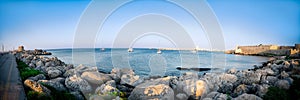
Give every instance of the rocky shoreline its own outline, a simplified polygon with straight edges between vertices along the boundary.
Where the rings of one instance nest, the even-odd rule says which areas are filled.
[[[26,63],[29,67],[40,71],[43,73],[23,80],[24,86],[31,89],[31,90],[51,96],[52,91],[45,86],[44,85],[50,86],[59,91],[68,91],[69,93],[74,95],[77,100],[82,100],[86,99],[91,100],[105,100],[109,99],[123,100],[121,99],[138,100],[154,99],[179,100],[195,99],[208,100],[219,100],[236,99],[234,100],[246,99],[253,100],[251,99],[261,100],[268,91],[268,88],[273,86],[282,89],[288,90],[293,83],[293,78],[300,78],[300,59],[293,59],[287,60],[283,58],[273,58],[259,66],[255,66],[255,68],[247,70],[237,70],[234,68],[230,69],[226,72],[222,73],[208,73],[200,76],[196,73],[188,72],[178,77],[174,76],[160,77],[141,77],[135,74],[134,70],[123,68],[124,69],[115,68],[109,73],[102,73],[98,71],[97,67],[90,67],[82,65],[76,66],[76,67],[71,64],[66,64],[55,57],[51,58],[36,55],[23,51],[24,52],[15,53],[16,58]]]

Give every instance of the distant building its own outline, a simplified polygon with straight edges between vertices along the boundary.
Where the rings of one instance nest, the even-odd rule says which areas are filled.
[[[24,46],[19,46],[17,51],[20,52],[24,51]]]

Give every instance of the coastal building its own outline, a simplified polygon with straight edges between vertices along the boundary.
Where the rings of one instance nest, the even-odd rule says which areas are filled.
[[[284,46],[272,45],[268,45],[258,44],[260,45],[250,46],[237,46],[235,50],[234,51],[235,54],[252,55],[289,55],[298,54],[300,50],[300,44],[295,44],[295,46]]]
[[[24,51],[24,46],[19,46],[17,51],[20,52]]]

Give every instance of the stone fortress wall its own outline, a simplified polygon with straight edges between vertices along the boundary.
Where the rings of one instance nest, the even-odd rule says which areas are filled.
[[[235,50],[234,51],[235,54],[252,55],[289,55],[298,54],[300,50],[300,44],[295,44],[295,46],[286,46],[270,45],[265,45],[259,44],[261,45],[249,46],[237,46]]]

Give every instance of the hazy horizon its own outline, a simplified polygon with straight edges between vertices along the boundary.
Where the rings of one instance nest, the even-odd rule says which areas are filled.
[[[86,8],[90,4],[91,0],[61,1],[35,0],[31,1],[7,0],[2,0],[0,3],[0,19],[1,23],[0,28],[0,44],[4,45],[6,50],[16,49],[20,45],[24,45],[26,49],[49,49],[72,48],[73,46],[75,34],[78,27],[77,26]],[[294,0],[244,0],[246,1],[232,0],[225,1],[217,0],[206,0],[207,4],[210,6],[218,20],[222,30],[225,44],[225,49],[232,49],[239,45],[247,45],[270,44],[289,46],[294,46],[295,43],[300,43],[300,1]],[[164,15],[168,14],[167,16],[176,20],[179,24],[184,25],[186,30],[189,30],[189,35],[197,46],[200,48],[211,49],[211,44],[206,35],[203,29],[198,25],[190,14],[183,9],[176,6],[170,5],[165,1],[134,1],[133,6],[122,6],[109,17],[103,27],[105,34],[97,35],[94,46],[97,48],[111,48],[117,33],[114,32],[121,26],[125,25],[127,22],[126,18],[132,16],[136,13],[136,7],[143,7],[143,11],[149,11]],[[144,37],[135,42],[134,48],[175,48],[171,41],[155,35]],[[79,45],[79,48],[91,48],[82,40]],[[186,1],[192,3],[195,1]],[[139,29],[146,26],[142,26]]]

